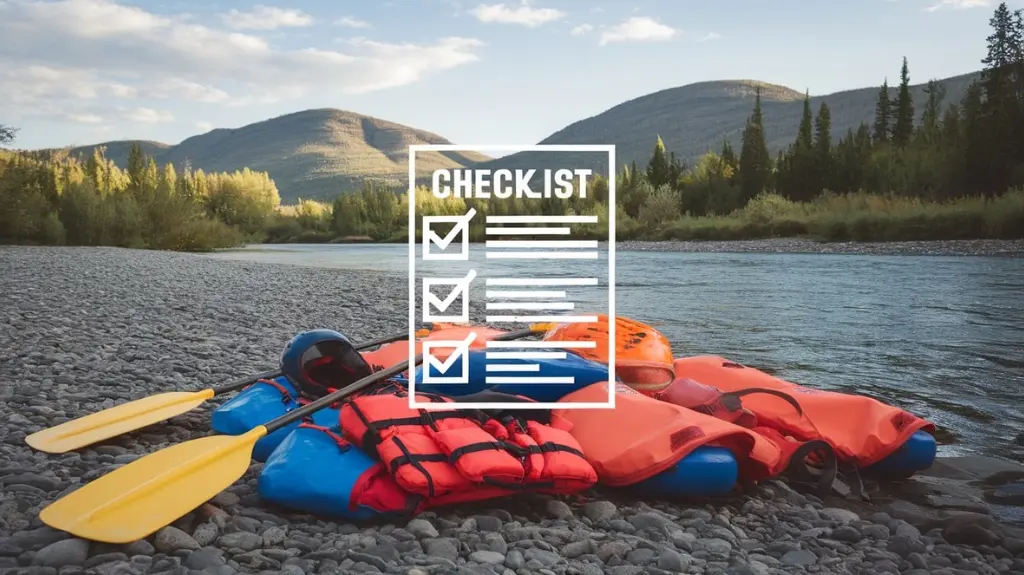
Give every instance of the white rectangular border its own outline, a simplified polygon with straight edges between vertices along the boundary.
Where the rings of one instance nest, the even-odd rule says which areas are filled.
[[[571,144],[493,145],[428,144],[409,146],[409,180],[408,199],[409,207],[408,230],[409,254],[409,383],[409,408],[414,409],[437,409],[441,407],[436,403],[416,401],[415,389],[416,367],[413,363],[416,356],[415,346],[417,326],[415,297],[417,292],[415,268],[416,250],[416,180],[415,157],[417,152],[481,151],[486,150],[516,152],[605,152],[608,156],[608,312],[609,334],[608,381],[609,397],[607,402],[548,402],[522,403],[516,402],[502,403],[461,403],[457,402],[444,404],[443,408],[501,409],[506,410],[539,409],[614,409],[616,396],[615,351],[616,332],[615,317],[615,257],[616,227],[615,218],[617,209],[616,194],[616,172],[615,145],[599,144]]]

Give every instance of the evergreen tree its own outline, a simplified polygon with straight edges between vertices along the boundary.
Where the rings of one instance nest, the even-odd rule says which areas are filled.
[[[814,149],[813,153],[814,161],[814,187],[811,191],[811,198],[819,195],[823,189],[832,188],[833,184],[832,180],[833,166],[831,127],[831,118],[830,111],[826,103],[822,101],[815,122]]]
[[[889,141],[890,127],[890,116],[891,114],[888,84],[886,79],[880,88],[876,105],[874,125],[873,126],[873,141],[877,144]]]
[[[990,134],[989,164],[985,187],[1003,188],[1009,184],[1016,163],[1024,159],[1020,157],[1024,140],[1020,133],[1019,122],[1024,119],[1024,110],[1018,88],[1021,84],[1017,75],[1021,68],[1019,64],[1024,57],[1021,53],[1022,45],[1019,23],[1020,13],[1012,14],[1004,1],[996,9],[990,21],[992,32],[987,38],[987,55],[983,58],[982,87],[984,100],[983,121]]]
[[[138,142],[133,142],[129,151],[127,162],[127,170],[130,181],[130,185],[129,190],[134,196],[138,197],[143,186],[144,173],[146,168],[146,157]]]
[[[746,125],[743,134],[740,161],[741,194],[744,202],[760,194],[765,188],[769,178],[771,167],[771,159],[768,152],[765,140],[760,95],[760,86],[756,90],[754,110]]]
[[[794,146],[794,152],[798,154],[810,151],[813,145],[812,132],[813,117],[810,103],[809,92],[805,92],[805,97],[803,101],[803,107],[801,121],[798,130],[798,134]]]
[[[895,104],[895,117],[892,132],[892,139],[895,145],[903,147],[908,144],[913,134],[914,126],[914,106],[909,86],[910,80],[907,60],[904,56],[901,71],[901,80]]]
[[[672,172],[672,167],[662,139],[658,135],[653,153],[646,170],[647,178],[651,185],[656,188],[662,185],[670,183]]]
[[[933,144],[939,141],[940,137],[941,113],[941,108],[946,92],[944,85],[940,84],[934,80],[929,80],[928,84],[925,90],[927,98],[919,132],[923,144]]]

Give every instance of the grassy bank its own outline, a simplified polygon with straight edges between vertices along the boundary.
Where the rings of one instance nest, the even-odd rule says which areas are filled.
[[[1024,237],[1024,189],[1016,189],[996,198],[969,198],[939,203],[927,202],[915,198],[882,196],[863,193],[844,195],[823,195],[810,202],[794,202],[773,194],[759,195],[744,208],[728,216],[686,217],[664,224],[653,230],[628,229],[630,225],[637,226],[636,222],[626,221],[619,226],[620,236],[636,233],[638,237],[626,239],[695,240],[738,240],[804,236],[823,241],[914,241],[968,239],[1016,239]]]
[[[943,202],[930,202],[911,197],[870,194],[863,192],[842,195],[826,193],[809,202],[796,202],[775,194],[761,194],[750,201],[746,206],[727,215],[696,217],[690,215],[658,221],[630,217],[620,205],[616,218],[616,236],[618,240],[649,241],[679,240],[690,241],[722,241],[804,237],[827,242],[849,241],[868,242],[901,241],[929,241],[971,239],[1024,239],[1024,189],[1014,189],[1000,196],[965,198]],[[331,232],[331,205],[304,203],[304,215],[296,213],[296,207],[285,207],[278,225],[272,227],[267,241],[271,243],[343,243],[356,242],[399,243],[408,241],[405,226],[406,208],[403,204],[400,212],[402,221],[395,224],[394,232],[383,238],[337,236]],[[596,206],[602,222],[592,232],[592,239],[607,238],[607,207]],[[476,222],[471,228],[471,239],[476,242],[486,240],[483,226]],[[574,239],[587,239],[584,235],[574,231]]]

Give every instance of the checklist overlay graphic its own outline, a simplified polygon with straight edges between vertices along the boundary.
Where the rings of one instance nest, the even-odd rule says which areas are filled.
[[[575,324],[586,330],[589,323],[606,332],[610,342],[615,338],[615,295],[615,150],[609,145],[466,146],[445,144],[409,146],[409,361],[422,353],[422,363],[408,373],[410,407],[418,410],[438,406],[416,395],[417,387],[456,399],[444,408],[500,409],[505,410],[614,408],[615,386],[609,386],[607,402],[553,402],[553,395],[600,381],[615,381],[615,345],[603,346],[594,381],[595,366],[596,340],[525,339],[493,341],[494,328],[509,332],[531,330],[543,336],[558,325]],[[542,168],[464,168],[432,170],[428,183],[416,165],[436,166],[438,156],[455,157],[454,152],[526,152],[544,159]],[[415,332],[424,322],[472,329],[453,330],[459,339],[415,339]],[[510,401],[459,401],[459,397],[484,391],[495,392]],[[514,395],[534,398],[533,402],[512,401]],[[576,380],[580,372],[590,379]]]

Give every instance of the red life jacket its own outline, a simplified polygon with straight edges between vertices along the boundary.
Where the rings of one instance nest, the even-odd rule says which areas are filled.
[[[549,413],[549,424],[514,416],[515,410],[498,419],[486,411],[467,409],[410,409],[405,392],[389,389],[382,393],[361,396],[346,402],[341,408],[340,423],[345,438],[362,447],[366,453],[376,455],[401,488],[425,499],[424,508],[504,496],[527,490],[557,494],[576,493],[597,483],[597,474],[585,458],[579,444],[569,433],[570,423]],[[437,403],[451,403],[449,398],[432,394],[418,394],[422,399]]]

